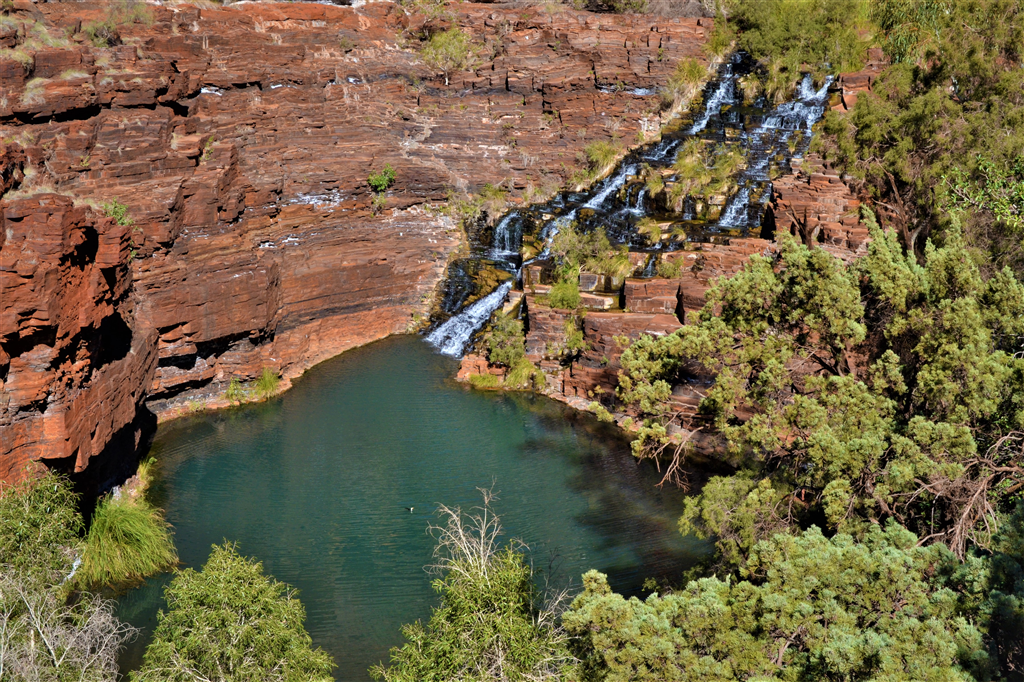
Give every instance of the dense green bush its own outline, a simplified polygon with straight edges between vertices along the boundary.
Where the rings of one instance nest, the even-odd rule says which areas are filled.
[[[488,358],[491,363],[513,367],[520,360],[525,357],[525,339],[522,321],[511,316],[500,313],[495,317],[487,336]]]
[[[146,650],[142,667],[130,675],[134,682],[192,682],[206,679],[226,682],[329,681],[334,664],[329,655],[313,647],[304,626],[305,611],[295,592],[289,586],[263,574],[262,563],[240,556],[232,544],[215,546],[201,571],[187,569],[179,573],[164,590],[169,611],[159,613],[153,639]]]
[[[467,69],[471,66],[474,56],[469,35],[457,27],[432,35],[421,51],[421,56],[428,65],[442,72],[445,80],[445,86],[449,85],[450,75],[454,72]]]
[[[945,547],[917,547],[918,537],[892,523],[885,530],[873,526],[862,543],[842,534],[827,538],[815,527],[794,536],[778,535],[755,546],[742,567],[743,580],[722,580],[713,576],[688,583],[684,589],[662,596],[654,593],[644,601],[612,593],[604,575],[592,570],[584,576],[584,590],[564,618],[566,630],[582,639],[577,643],[591,680],[719,682],[749,680],[808,682],[864,680],[923,680],[957,682],[972,680],[971,669],[985,670],[986,662],[980,629],[959,613],[957,593],[935,577],[948,573],[955,560]]]
[[[82,563],[76,575],[76,583],[84,587],[91,588],[137,580],[166,570],[178,561],[169,526],[160,511],[141,498],[133,499],[123,496],[117,498],[109,494],[100,500],[93,514],[82,555]]]
[[[964,231],[967,245],[988,275],[1008,264],[1019,273],[1024,272],[1024,231],[1021,227],[1019,195],[1012,190],[1024,181],[1018,161],[1024,157],[1024,74],[1021,45],[1024,34],[1024,8],[1010,0],[910,3],[899,0],[876,0],[875,16],[882,24],[883,45],[896,64],[878,77],[870,92],[860,95],[853,110],[845,115],[830,113],[813,145],[844,172],[863,180],[864,188],[885,205],[884,218],[919,255],[930,233],[941,239],[946,230]]]
[[[561,281],[553,284],[547,296],[547,302],[551,307],[559,309],[575,310],[581,306],[581,298],[579,290],[578,283],[574,281]]]
[[[274,395],[277,391],[280,384],[280,377],[274,370],[269,367],[264,367],[255,381],[255,389],[258,396],[262,399],[266,399]]]
[[[0,570],[15,574],[40,585],[57,581],[69,572],[80,551],[83,521],[78,510],[78,498],[67,480],[48,471],[42,477],[11,485],[0,484]]]
[[[440,597],[440,604],[432,609],[431,618],[426,625],[418,621],[401,628],[406,643],[391,650],[391,666],[376,666],[371,671],[373,678],[387,682],[432,682],[504,680],[561,680],[563,672],[575,662],[567,649],[567,636],[558,623],[557,610],[561,595],[547,599],[537,590],[533,568],[524,553],[525,545],[515,542],[499,546],[502,530],[499,519],[489,506],[490,498],[485,492],[484,506],[465,515],[457,508],[440,507],[445,524],[431,528],[438,542],[435,552],[437,563],[431,568],[438,574],[431,585]]]
[[[932,541],[943,541],[961,557],[970,546],[988,547],[996,514],[1024,479],[1016,440],[1004,438],[1024,429],[1024,359],[1013,355],[1024,332],[1024,286],[1007,270],[985,281],[958,241],[951,240],[942,248],[929,248],[924,267],[902,252],[893,233],[884,233],[872,224],[869,254],[847,266],[826,252],[782,239],[779,261],[755,256],[739,274],[712,287],[697,322],[663,338],[642,338],[622,355],[619,396],[646,414],[655,414],[665,405],[673,383],[684,379],[686,363],[696,361],[715,377],[700,406],[728,451],[758,479],[770,479],[756,509],[742,515],[735,501],[749,496],[749,487],[709,486],[693,501],[696,526],[721,539],[744,535],[746,548],[778,528],[818,515],[839,532],[861,533],[874,522],[891,518]],[[666,432],[653,421],[635,445],[639,451],[662,446]],[[782,503],[799,493],[801,505]]]
[[[394,170],[389,162],[379,171],[370,173],[367,179],[367,183],[373,191],[379,194],[384,192],[393,185],[396,175]]]
[[[75,576],[81,543],[82,520],[77,508],[78,501],[67,479],[46,472],[42,477],[14,485],[0,485],[0,681],[43,680],[55,682],[111,682],[117,678],[117,656],[122,644],[136,636],[136,631],[114,617],[114,603],[84,592],[71,595],[71,579]]]

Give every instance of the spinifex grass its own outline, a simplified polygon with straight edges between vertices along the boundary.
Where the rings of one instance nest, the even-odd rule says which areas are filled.
[[[178,558],[172,540],[170,528],[159,511],[143,499],[109,496],[99,501],[87,536],[81,566],[76,576],[82,587],[122,583],[143,578],[161,571],[175,564]]]

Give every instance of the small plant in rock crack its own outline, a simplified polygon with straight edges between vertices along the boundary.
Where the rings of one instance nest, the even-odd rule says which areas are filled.
[[[200,158],[201,161],[207,161],[212,158],[213,153],[213,149],[214,139],[212,135],[210,138],[208,138],[204,146],[202,154]]]
[[[129,210],[127,206],[121,203],[115,198],[111,201],[103,204],[103,210],[108,217],[114,218],[118,225],[125,226],[133,225],[134,221],[129,214]]]
[[[370,173],[367,182],[374,194],[370,209],[375,216],[383,210],[386,205],[387,201],[384,194],[388,188],[392,186],[395,180],[396,176],[394,169],[390,164],[386,164],[380,171]]]
[[[373,191],[379,194],[382,193],[392,186],[395,180],[396,176],[394,169],[390,164],[385,164],[384,168],[377,172],[371,172],[367,179],[369,185]]]

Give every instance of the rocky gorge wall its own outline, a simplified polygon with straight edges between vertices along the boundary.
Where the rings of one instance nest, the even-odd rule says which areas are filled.
[[[449,87],[410,50],[428,20],[385,1],[351,8],[314,4],[250,4],[212,9],[185,4],[148,7],[138,20],[120,24],[112,47],[95,47],[82,32],[82,26],[111,18],[108,3],[33,4],[19,0],[0,26],[0,157],[3,161],[0,252],[0,480],[18,480],[36,460],[80,472],[99,456],[129,458],[152,414],[171,415],[191,404],[217,403],[230,379],[251,380],[266,366],[288,378],[348,348],[415,327],[427,313],[449,257],[464,240],[456,222],[436,209],[450,194],[502,183],[517,197],[534,188],[551,192],[571,175],[587,142],[604,139],[638,140],[655,133],[662,123],[657,88],[683,56],[700,58],[711,20],[628,16],[462,3],[444,25],[457,23],[471,33],[479,56],[474,70],[453,75]],[[367,175],[389,163],[397,173],[384,210],[375,216]],[[114,200],[128,209],[121,221],[106,216]]]

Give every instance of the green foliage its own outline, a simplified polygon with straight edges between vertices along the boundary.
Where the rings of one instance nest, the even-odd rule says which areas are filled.
[[[1019,159],[1024,158],[1024,73],[1020,48],[1024,27],[1024,7],[1008,0],[975,0],[964,2],[877,0],[875,16],[887,30],[883,44],[896,64],[884,71],[845,117],[833,111],[825,117],[824,135],[816,137],[814,146],[841,170],[865,181],[868,190],[889,207],[887,218],[917,253],[930,233],[942,239],[947,231],[964,232],[967,247],[991,264],[988,275],[1007,264],[1024,273],[1024,235],[1017,220],[1021,209],[1013,207],[1014,187],[1019,188]]]
[[[86,539],[81,566],[75,576],[77,584],[84,587],[96,587],[138,580],[165,570],[178,562],[169,527],[161,512],[143,499],[133,498],[123,495],[117,498],[109,495],[100,500],[93,515]]]
[[[445,80],[445,86],[449,85],[451,73],[470,68],[474,57],[469,35],[457,27],[431,36],[421,51],[421,56],[428,65],[443,72]]]
[[[96,47],[106,47],[120,43],[120,29],[135,23],[151,25],[154,20],[152,10],[143,2],[136,0],[119,0],[110,4],[106,15],[101,19],[89,22],[83,25],[82,31]]]
[[[395,171],[389,162],[379,171],[370,173],[367,179],[367,183],[373,191],[379,194],[384,192],[393,185],[396,177]]]
[[[115,618],[114,603],[87,593],[79,593],[69,602],[70,577],[74,575],[81,542],[79,537],[83,524],[77,508],[77,498],[66,479],[48,472],[40,477],[14,485],[0,485],[0,680],[45,680],[53,682],[106,682],[116,679],[118,651],[124,643],[137,635],[135,630]]]
[[[543,388],[544,384],[544,375],[533,363],[524,356],[514,362],[506,376],[504,382],[504,387],[512,389],[519,389],[531,387],[535,388]]]
[[[693,581],[679,592],[626,600],[611,591],[603,574],[591,570],[584,577],[584,590],[563,618],[566,629],[581,639],[579,646],[586,679],[618,681],[776,681],[923,680],[956,682],[973,680],[970,670],[985,665],[981,631],[958,612],[957,594],[937,578],[955,562],[942,546],[917,547],[917,536],[892,523],[884,529],[874,526],[860,544],[844,533],[829,539],[814,527],[795,536],[777,535],[756,545],[742,568],[742,580],[724,580],[714,577]]]
[[[258,396],[262,399],[266,399],[272,396],[277,392],[280,382],[280,377],[275,371],[268,367],[264,367],[261,372],[260,376],[255,380],[255,389]]]
[[[574,316],[570,316],[565,322],[564,328],[565,334],[565,341],[563,347],[563,352],[570,357],[574,357],[585,351],[589,347],[585,340],[584,334],[581,325],[581,320]]]
[[[134,224],[134,220],[130,216],[128,207],[115,198],[111,201],[103,204],[103,208],[106,215],[115,219],[118,225],[126,226],[130,226]]]
[[[752,481],[711,485],[690,504],[686,522],[722,540],[720,547],[730,561],[783,522],[788,525],[818,514],[839,532],[862,533],[873,523],[892,518],[932,541],[943,541],[961,557],[971,545],[988,547],[998,511],[1024,480],[1024,468],[1015,454],[1012,434],[1024,430],[1024,359],[1015,356],[1024,337],[1024,288],[1007,269],[985,281],[959,241],[950,237],[942,248],[928,247],[923,267],[902,252],[893,233],[882,233],[869,218],[872,241],[868,255],[848,266],[825,252],[782,238],[778,260],[755,256],[736,277],[716,282],[696,323],[659,339],[641,339],[623,353],[618,396],[654,419],[663,410],[672,386],[686,379],[686,362],[697,361],[715,378],[700,406],[728,453],[745,467]],[[666,431],[655,422],[641,430],[636,451],[655,450],[666,444]],[[754,480],[769,480],[755,500],[748,500]]]
[[[606,408],[596,401],[592,401],[588,406],[588,410],[594,413],[599,421],[610,423],[614,421],[614,417]]]
[[[663,92],[664,99],[669,103],[675,103],[696,93],[697,89],[707,76],[707,69],[701,62],[693,58],[683,58],[677,62],[674,70]]]
[[[525,357],[525,337],[521,321],[509,315],[498,314],[492,324],[486,340],[489,352],[487,357],[491,363],[512,367]]]
[[[979,158],[973,180],[961,167],[952,167],[949,178],[943,177],[944,186],[952,206],[961,211],[979,211],[991,214],[997,222],[1005,226],[1013,234],[1024,235],[1024,159],[1019,158],[1014,161],[1011,169],[1001,168],[984,158]]]
[[[648,12],[649,0],[611,0],[611,5],[614,11],[618,13],[643,14]]]
[[[547,302],[552,308],[574,310],[580,307],[581,303],[581,298],[577,281],[561,281],[552,285],[551,289],[547,296]]]
[[[848,71],[860,68],[867,45],[858,35],[858,29],[866,26],[868,17],[868,0],[735,0],[731,19],[739,30],[738,46],[760,60],[776,59],[788,65],[788,78],[792,83],[800,78],[799,68],[802,64],[821,69],[827,63],[833,70]]]
[[[494,389],[499,387],[501,383],[500,377],[490,374],[470,374],[468,378],[470,385],[474,388],[483,390],[488,389]]]
[[[584,150],[586,156],[591,170],[595,172],[600,172],[606,169],[615,162],[620,152],[619,146],[614,142],[603,140],[599,140],[587,144]]]
[[[624,277],[632,271],[633,267],[629,260],[627,247],[623,246],[614,247],[609,241],[603,228],[599,228],[588,233],[581,232],[575,223],[561,229],[550,242],[549,251],[557,263],[556,274],[560,281],[577,283],[580,272],[588,272],[607,275],[613,277]]]
[[[48,472],[39,478],[12,485],[0,484],[0,571],[18,575],[34,584],[48,584],[68,573],[80,550],[80,534],[83,528],[83,521],[77,507],[78,500],[67,479]]]
[[[682,145],[677,153],[673,168],[676,172],[677,179],[671,189],[671,200],[675,202],[686,196],[702,197],[706,199],[727,193],[734,184],[736,175],[746,161],[743,149],[737,146],[727,145],[717,145],[709,149],[702,139],[692,138]]]
[[[502,531],[499,520],[489,506],[489,493],[485,492],[485,505],[464,516],[460,509],[439,508],[445,525],[431,528],[439,542],[435,553],[437,564],[431,568],[439,575],[431,584],[440,597],[440,604],[434,607],[428,625],[417,622],[403,626],[402,633],[408,642],[391,650],[391,666],[375,666],[370,673],[376,679],[388,682],[430,682],[506,680],[559,680],[563,670],[575,662],[567,649],[567,637],[558,625],[555,610],[558,600],[546,605],[534,582],[534,572],[523,551],[526,547],[517,541],[498,546]]]
[[[330,680],[334,665],[329,655],[313,647],[304,626],[305,611],[294,590],[285,584],[265,575],[261,563],[241,556],[232,544],[215,546],[202,570],[187,569],[179,573],[164,590],[169,611],[159,613],[153,639],[146,650],[141,669],[130,674],[132,682],[191,682],[204,679],[243,682]]]
[[[229,401],[235,403],[240,403],[248,398],[248,392],[242,385],[238,378],[232,378],[229,383],[228,387],[225,392],[225,398]]]

